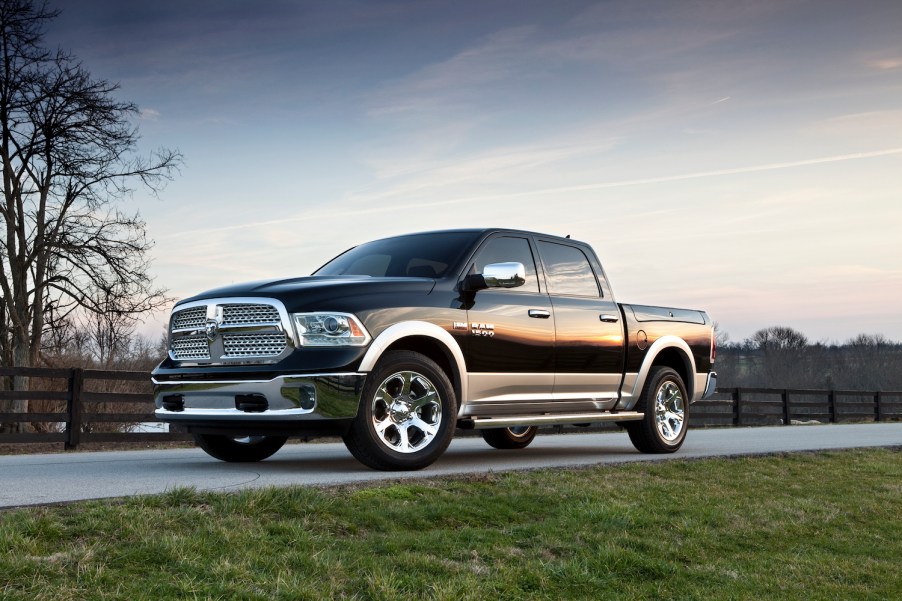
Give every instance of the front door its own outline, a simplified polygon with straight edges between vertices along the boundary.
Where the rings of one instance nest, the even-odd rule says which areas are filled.
[[[472,305],[467,312],[469,333],[464,347],[469,378],[469,397],[471,403],[504,403],[510,401],[550,401],[554,379],[554,351],[555,323],[551,303],[546,293],[541,289],[531,245],[527,238],[508,235],[497,235],[486,240],[480,247],[475,257],[475,271],[481,274],[485,266],[492,263],[519,262],[526,267],[526,284],[515,288],[496,288],[481,290],[475,293]]]

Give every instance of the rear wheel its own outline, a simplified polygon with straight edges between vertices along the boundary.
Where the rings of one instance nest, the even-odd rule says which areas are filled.
[[[201,434],[195,434],[194,438],[198,446],[211,456],[217,459],[228,462],[256,462],[268,458],[279,450],[287,442],[287,437],[277,436],[260,436],[232,437],[223,435]]]
[[[682,378],[676,371],[668,367],[659,366],[651,368],[636,411],[645,413],[644,420],[624,423],[630,438],[637,450],[646,453],[672,453],[678,450],[684,442],[688,423],[688,396]]]
[[[342,439],[352,455],[367,466],[381,470],[417,470],[432,464],[447,448],[453,435],[457,417],[457,404],[453,389],[448,377],[438,365],[426,356],[411,351],[390,351],[381,358],[367,379],[361,398],[362,405],[349,430]]]
[[[484,440],[491,446],[497,449],[521,449],[527,447],[534,439],[539,429],[535,426],[514,426],[505,428],[496,428],[481,430],[480,432]]]

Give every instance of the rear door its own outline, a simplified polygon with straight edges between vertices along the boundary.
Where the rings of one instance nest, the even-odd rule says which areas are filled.
[[[537,243],[555,319],[555,375],[553,391],[555,400],[589,400],[597,409],[609,409],[616,401],[621,380],[624,355],[623,326],[619,308],[600,281],[601,274],[596,272],[586,250],[578,244],[568,244],[557,241],[539,239]]]

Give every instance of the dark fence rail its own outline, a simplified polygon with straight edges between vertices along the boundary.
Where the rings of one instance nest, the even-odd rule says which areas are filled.
[[[902,391],[866,391],[762,388],[719,388],[714,398],[693,404],[690,411],[690,424],[703,426],[790,425],[814,423],[839,423],[853,421],[881,421],[902,419]]]
[[[19,376],[32,378],[32,391],[0,390],[0,407],[13,400],[29,400],[30,410],[26,413],[16,413],[0,409],[0,424],[31,423],[35,432],[0,433],[0,443],[63,443],[65,449],[73,449],[84,443],[150,442],[191,440],[191,435],[167,430],[160,424],[160,431],[145,431],[149,425],[160,422],[155,419],[149,372],[46,368],[22,368],[0,367],[0,378]],[[852,421],[881,421],[902,419],[902,391],[868,391],[759,388],[720,388],[714,398],[693,404],[690,409],[690,425],[707,427],[821,423],[838,423]]]
[[[2,401],[28,400],[30,410],[26,413],[0,412],[0,424],[30,423],[34,432],[0,433],[0,443],[63,443],[65,449],[76,449],[81,443],[160,442],[192,440],[187,433],[170,432],[161,425],[159,431],[143,431],[149,424],[160,423],[155,417],[149,371],[116,371],[73,368],[24,368],[0,367],[0,377],[24,376],[32,379],[30,391],[0,390],[0,407],[7,404]]]

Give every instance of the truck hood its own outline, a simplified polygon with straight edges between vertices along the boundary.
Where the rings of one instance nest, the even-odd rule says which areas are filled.
[[[281,301],[289,312],[325,310],[343,310],[349,304],[358,305],[361,298],[376,295],[428,295],[435,286],[435,280],[428,278],[375,278],[364,276],[308,276],[288,279],[268,280],[237,284],[210,290],[178,302],[176,306],[193,301],[234,297],[251,298],[274,298]]]

